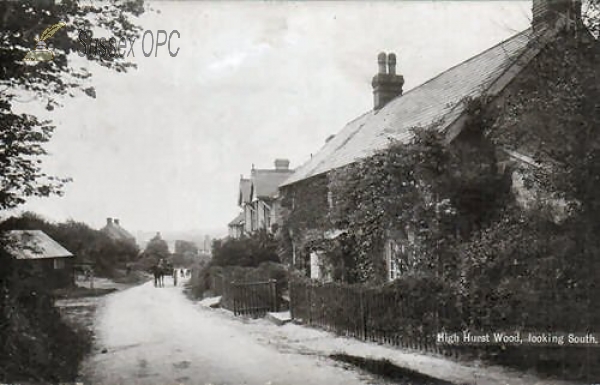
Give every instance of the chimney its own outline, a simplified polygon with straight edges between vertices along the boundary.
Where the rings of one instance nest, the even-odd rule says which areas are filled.
[[[107,226],[109,226],[113,224],[113,219],[109,217],[108,219],[107,217]]]
[[[534,31],[542,31],[548,29],[560,28],[565,27],[569,29],[582,26],[582,5],[581,0],[533,0],[532,13],[532,27]]]
[[[393,52],[388,55],[383,52],[378,55],[378,74],[373,77],[372,83],[374,99],[374,110],[379,110],[396,97],[402,95],[404,80],[403,75],[396,75],[396,56]]]
[[[289,170],[289,165],[290,163],[288,159],[277,159],[274,161],[275,169],[278,170]]]
[[[120,226],[119,219],[115,218],[114,221],[115,225]]]

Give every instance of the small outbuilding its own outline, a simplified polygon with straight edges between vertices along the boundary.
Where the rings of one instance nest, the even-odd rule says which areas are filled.
[[[13,230],[8,233],[9,244],[7,250],[11,256],[15,259],[17,268],[27,269],[47,282],[52,289],[62,288],[74,285],[74,255],[53,239],[41,230]]]

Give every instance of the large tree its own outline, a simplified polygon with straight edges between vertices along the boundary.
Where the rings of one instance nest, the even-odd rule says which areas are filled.
[[[149,257],[153,260],[157,261],[165,258],[169,257],[169,248],[167,243],[161,236],[158,232],[148,243],[144,251],[144,256]]]
[[[142,1],[121,1],[111,0],[82,2],[75,0],[31,0],[27,1],[0,1],[0,138],[0,211],[18,206],[31,196],[47,196],[60,193],[67,179],[45,175],[41,166],[43,156],[47,154],[43,146],[50,140],[54,128],[51,123],[29,114],[17,113],[15,103],[26,99],[52,110],[66,97],[73,96],[79,92],[94,97],[95,93],[89,82],[91,74],[84,69],[73,67],[72,61],[78,46],[79,30],[92,30],[98,33],[129,39],[137,35],[140,29],[131,22],[131,16],[137,16],[144,10]],[[42,281],[22,276],[16,280],[12,279],[11,259],[0,246],[0,343],[4,353],[0,359],[0,382],[58,382],[73,381],[77,374],[79,361],[82,357],[82,339],[66,326],[54,306]],[[46,29],[59,23],[65,24],[45,42],[54,53],[54,60],[34,63],[23,61],[28,52],[36,48],[36,38],[44,40],[42,35]],[[116,71],[124,71],[133,66],[126,62],[126,58],[90,55],[86,58]]]
[[[109,0],[100,2],[82,2],[75,0],[41,0],[37,1],[0,1],[0,8],[0,85],[0,210],[14,207],[24,202],[27,197],[59,194],[67,178],[58,178],[46,175],[41,168],[41,159],[46,154],[43,145],[50,140],[54,128],[49,121],[42,121],[35,116],[15,112],[15,103],[25,99],[31,102],[40,103],[51,111],[66,96],[74,96],[78,90],[94,98],[96,93],[87,80],[91,75],[86,69],[72,67],[72,59],[78,48],[83,48],[79,41],[79,32],[92,30],[127,40],[132,39],[139,33],[139,28],[131,22],[131,17],[140,15],[144,9],[142,0],[126,1]],[[54,60],[32,64],[23,60],[29,51],[35,49],[36,39],[40,39],[45,29],[59,23],[65,24],[45,41],[54,53]],[[117,71],[125,71],[132,66],[124,57],[88,54],[87,59]]]

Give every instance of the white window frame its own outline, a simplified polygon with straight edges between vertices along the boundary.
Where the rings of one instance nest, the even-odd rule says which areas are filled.
[[[328,190],[327,195],[327,199],[329,210],[332,210],[333,208],[334,203],[333,202],[333,194],[331,190]]]
[[[310,254],[310,277],[311,279],[315,279],[317,280],[322,278],[321,263],[321,257],[318,252],[314,251],[313,250]]]
[[[393,281],[400,277],[410,266],[402,266],[406,264],[403,258],[406,256],[406,248],[404,244],[395,242],[394,240],[388,240],[388,280]]]

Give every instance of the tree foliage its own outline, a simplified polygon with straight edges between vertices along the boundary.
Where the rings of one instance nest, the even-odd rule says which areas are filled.
[[[33,213],[27,212],[19,217],[11,217],[0,223],[0,231],[19,230],[42,230],[76,256],[76,263],[93,263],[96,274],[103,276],[111,276],[117,268],[123,268],[126,263],[136,260],[139,253],[137,246],[130,242],[112,239],[101,231],[90,228],[87,224],[70,220],[60,223],[52,223]]]
[[[158,260],[167,258],[170,254],[168,245],[166,241],[161,237],[160,233],[157,233],[148,243],[145,248],[143,253],[145,258],[149,258],[157,262]]]
[[[90,95],[96,94],[86,81],[91,75],[86,69],[71,67],[69,54],[74,54],[78,46],[78,31],[83,30],[98,30],[127,39],[136,36],[140,29],[131,22],[131,16],[136,16],[143,12],[143,1],[110,1],[82,3],[75,0],[46,0],[42,1],[0,1],[0,38],[2,42],[0,49],[0,153],[0,210],[14,207],[24,202],[27,197],[59,194],[69,178],[59,178],[46,175],[41,166],[43,156],[47,155],[44,145],[49,141],[54,128],[49,121],[41,121],[33,115],[15,113],[14,105],[24,98],[32,97],[39,103],[45,104],[50,111],[63,96],[73,96],[75,90],[79,89]],[[35,39],[45,28],[63,21],[67,25],[49,39],[50,47],[55,53],[55,60],[27,65],[23,60],[28,51],[35,48]],[[89,55],[88,59],[117,71],[124,71],[133,66],[122,58],[102,58],[97,55]]]
[[[598,86],[600,77],[600,53],[597,44],[575,39],[565,34],[550,42],[546,48],[512,86],[512,91],[497,105],[498,117],[489,131],[490,139],[499,146],[511,148],[532,156],[542,167],[522,167],[529,189],[550,192],[541,196],[533,210],[527,211],[508,205],[498,219],[461,244],[465,294],[470,297],[469,306],[481,324],[504,322],[520,323],[529,327],[544,326],[556,329],[585,330],[600,319],[594,299],[599,295],[595,281],[600,268],[596,259],[600,250],[598,218],[600,179],[600,90]],[[544,210],[551,204],[563,206],[563,219],[558,221]]]
[[[212,247],[212,255],[211,266],[232,266],[255,267],[264,262],[280,262],[277,253],[278,244],[273,235],[262,230],[241,238],[228,238],[221,240],[214,240]]]
[[[455,145],[447,146],[442,133],[432,129],[415,129],[413,139],[410,143],[393,143],[386,149],[369,158],[333,173],[331,187],[334,199],[332,219],[338,228],[348,229],[349,236],[354,239],[359,262],[356,267],[360,269],[371,267],[370,278],[383,277],[383,243],[394,234],[403,234],[411,238],[412,252],[415,269],[443,273],[443,265],[454,261],[456,242],[491,220],[507,191],[506,177],[498,173],[494,148],[483,136],[483,119],[479,101],[464,101],[469,104],[471,119],[466,128],[463,139]]]
[[[75,379],[78,375],[79,364],[91,346],[89,336],[82,331],[74,330],[63,320],[57,308],[53,306],[54,300],[43,280],[21,269],[17,280],[12,281],[9,286],[5,280],[0,280],[0,344],[3,348],[3,353],[0,357],[0,380],[7,383],[22,382],[57,383]],[[3,265],[11,258],[0,254],[0,260]]]

